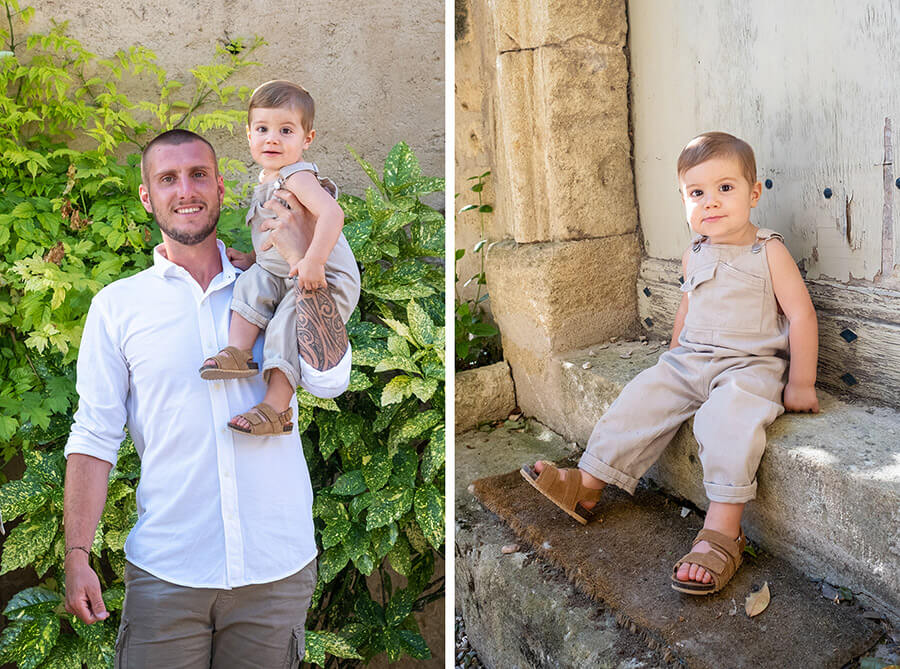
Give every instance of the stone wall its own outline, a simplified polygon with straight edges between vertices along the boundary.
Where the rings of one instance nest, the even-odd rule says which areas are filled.
[[[540,417],[559,412],[557,386],[550,360],[560,353],[595,343],[634,328],[637,317],[635,287],[640,253],[631,161],[628,101],[627,23],[625,1],[522,3],[511,0],[469,0],[467,32],[457,36],[457,111],[465,103],[464,130],[457,129],[457,179],[462,165],[470,170],[473,156],[491,160],[496,207],[488,238],[504,242],[490,246],[487,270],[492,312],[502,332],[504,353],[513,371],[519,406],[528,414]],[[461,221],[457,226],[458,240],[468,240],[471,224]],[[477,103],[481,119],[471,113]],[[479,98],[474,82],[482,82]]]
[[[305,0],[286,4],[275,0],[241,3],[229,0],[219,3],[196,3],[173,0],[96,0],[82,4],[56,0],[22,1],[36,9],[29,32],[45,32],[55,22],[68,21],[68,33],[100,57],[110,57],[118,50],[141,45],[155,52],[159,63],[175,80],[190,81],[189,69],[210,62],[215,48],[238,37],[260,35],[268,42],[251,57],[262,64],[239,73],[233,83],[253,87],[269,79],[285,78],[307,87],[316,101],[316,140],[305,154],[350,193],[362,194],[368,180],[346,149],[346,144],[379,166],[392,145],[403,139],[416,152],[427,175],[444,175],[444,3],[436,0],[410,4],[386,2],[362,3],[340,0],[325,5]],[[220,153],[244,161],[255,178],[243,130],[231,137],[226,133],[208,133]],[[125,91],[130,95],[148,94],[150,85],[143,90]]]

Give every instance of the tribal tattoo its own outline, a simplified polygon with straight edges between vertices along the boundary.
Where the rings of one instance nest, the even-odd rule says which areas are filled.
[[[297,324],[296,328],[299,353],[303,360],[318,371],[325,371],[337,365],[346,353],[348,345],[348,336],[335,301],[328,288],[315,290],[302,289],[295,282]]]

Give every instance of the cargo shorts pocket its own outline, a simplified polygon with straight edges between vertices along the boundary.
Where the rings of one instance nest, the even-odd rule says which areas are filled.
[[[114,669],[127,669],[128,665],[127,658],[127,651],[129,632],[129,624],[127,620],[123,618],[119,628],[115,644],[115,652]]]
[[[305,655],[305,633],[304,624],[293,627],[288,652],[283,665],[284,669],[298,669]]]

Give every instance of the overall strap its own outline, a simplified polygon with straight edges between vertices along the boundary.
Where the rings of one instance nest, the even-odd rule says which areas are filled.
[[[331,179],[327,177],[320,177],[318,174],[318,169],[316,164],[311,162],[298,162],[283,167],[279,169],[279,175],[276,188],[284,188],[284,183],[288,177],[297,172],[304,171],[312,172],[319,182],[322,187],[336,200],[339,193],[336,183]]]
[[[771,239],[776,239],[783,242],[784,240],[783,235],[780,233],[771,229],[760,228],[757,232],[756,237],[756,241],[751,248],[751,253],[756,254],[760,252],[767,242]]]
[[[692,240],[692,252],[697,253],[700,251],[702,243],[708,239],[708,237],[701,234],[697,234]]]

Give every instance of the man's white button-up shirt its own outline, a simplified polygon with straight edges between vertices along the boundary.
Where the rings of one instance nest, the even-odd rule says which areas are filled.
[[[138,519],[124,546],[128,561],[167,582],[192,587],[228,588],[275,581],[299,571],[315,557],[311,485],[296,425],[290,434],[256,438],[231,431],[225,425],[236,414],[247,410],[262,400],[266,387],[261,374],[251,378],[208,382],[199,377],[200,364],[227,344],[232,288],[238,271],[230,264],[219,241],[223,270],[204,291],[187,271],[154,251],[154,267],[108,285],[94,297],[87,317],[77,365],[78,410],[64,454],[83,453],[115,464],[126,425],[143,464],[136,495]],[[345,389],[349,381],[351,355],[349,349],[340,364],[325,372],[316,372],[301,359],[302,386],[317,396],[334,397]],[[262,336],[254,346],[254,361],[262,361]]]

